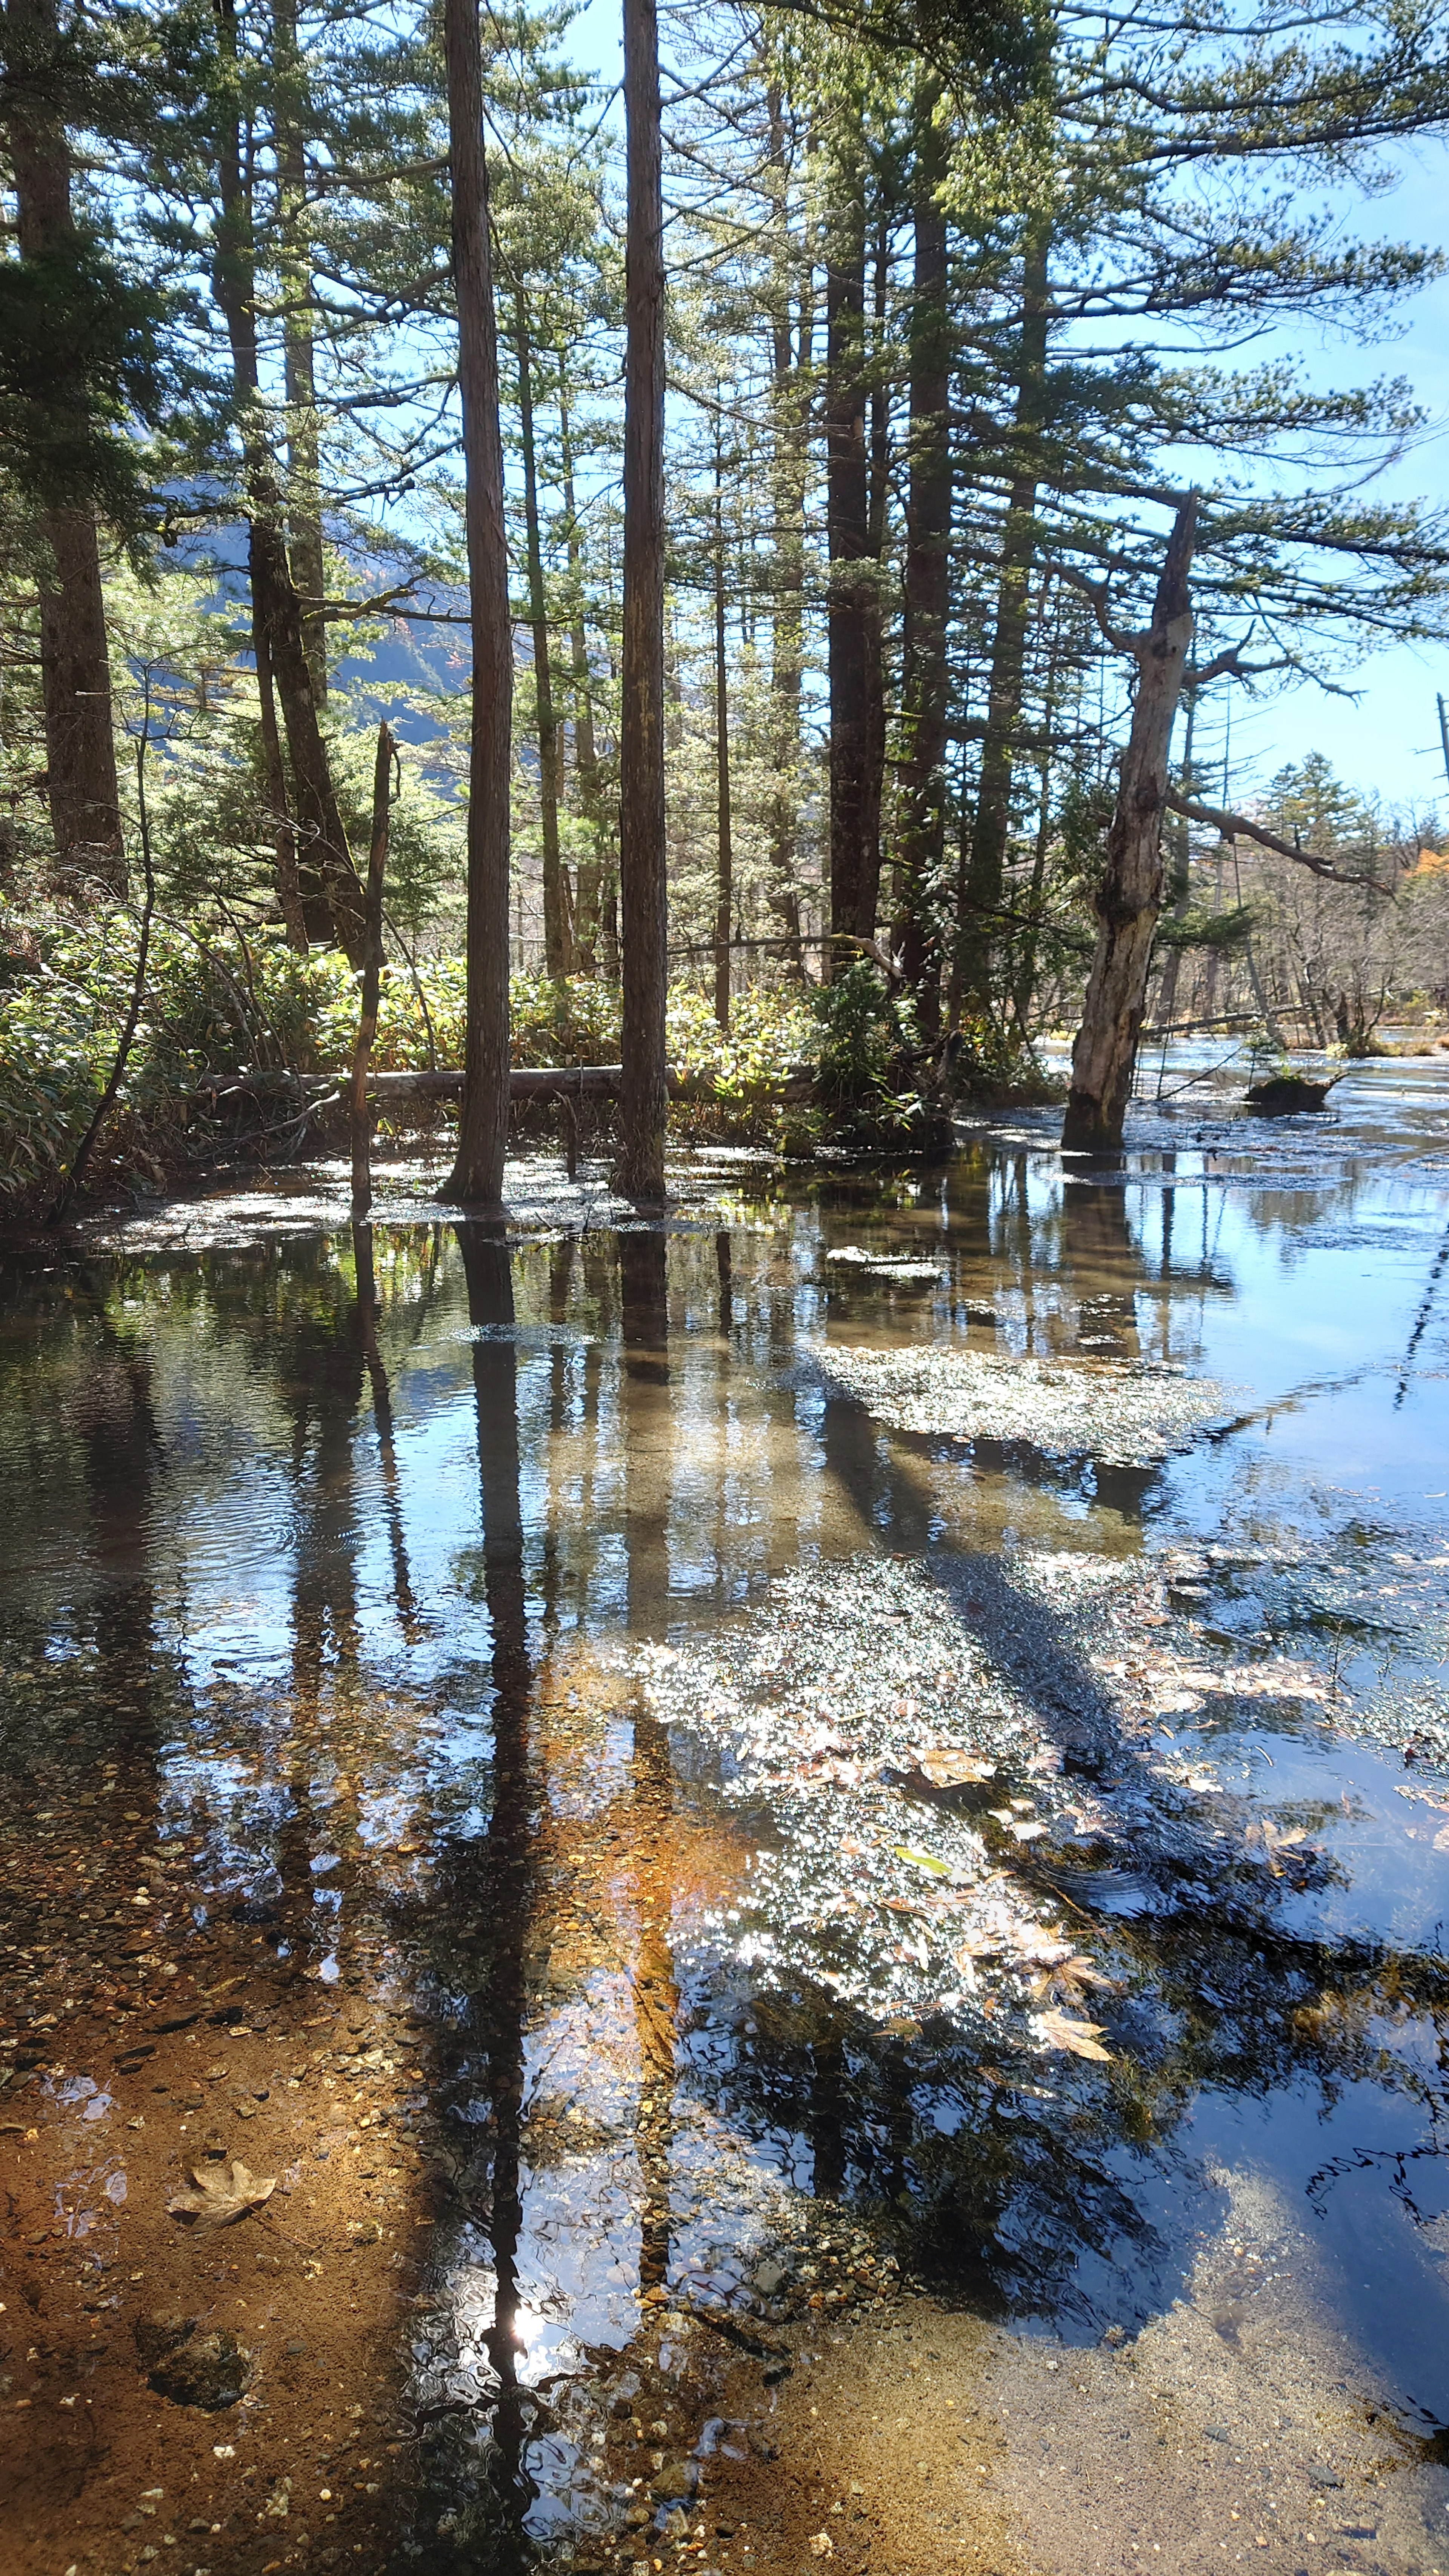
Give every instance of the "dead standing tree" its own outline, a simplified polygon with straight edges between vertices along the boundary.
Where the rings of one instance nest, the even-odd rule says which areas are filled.
[[[1162,827],[1167,804],[1171,738],[1194,632],[1190,580],[1199,502],[1194,492],[1179,505],[1159,577],[1151,620],[1142,632],[1125,634],[1107,622],[1104,585],[1087,585],[1104,632],[1116,648],[1132,655],[1138,669],[1131,724],[1094,902],[1100,929],[1073,1053],[1071,1082],[1061,1142],[1069,1151],[1119,1148],[1143,1016],[1152,950],[1163,894]]]

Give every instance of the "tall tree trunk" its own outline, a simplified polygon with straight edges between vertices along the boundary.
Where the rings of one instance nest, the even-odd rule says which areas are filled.
[[[41,513],[39,587],[41,668],[49,808],[57,855],[63,864],[82,868],[116,894],[126,893],[127,875],[121,824],[99,542],[93,508],[79,500]],[[46,259],[73,246],[76,234],[71,201],[72,160],[67,133],[47,94],[63,53],[56,0],[8,0],[7,17],[16,72],[5,110],[20,259]]]
[[[1180,921],[1186,918],[1191,904],[1190,856],[1190,827],[1186,817],[1179,817],[1174,832],[1173,864],[1169,889],[1173,916]],[[1174,1015],[1182,954],[1181,947],[1172,946],[1166,954],[1155,1015],[1165,1035],[1169,1033]],[[1183,759],[1180,772],[1183,794],[1190,798],[1196,793],[1192,774],[1196,695],[1195,686],[1186,686],[1186,721]]]
[[[772,620],[772,785],[768,798],[766,826],[770,866],[770,905],[784,929],[787,961],[796,981],[806,980],[798,885],[797,814],[803,648],[808,393],[805,389],[812,316],[809,276],[801,280],[798,364],[792,342],[790,205],[783,104],[778,85],[771,83],[767,95],[772,208],[776,266],[771,288],[772,386],[772,466],[775,568]]]
[[[914,179],[914,263],[910,328],[910,443],[904,614],[902,810],[900,836],[900,943],[903,971],[915,998],[922,1035],[933,1040],[939,1028],[941,960],[934,906],[943,864],[946,790],[947,654],[952,475],[949,417],[948,223],[938,195],[944,175],[943,139],[933,115],[939,84],[925,83],[917,108],[918,135]]]
[[[667,1100],[665,1054],[667,939],[664,736],[664,279],[659,67],[656,0],[623,0],[627,197],[623,618],[620,835],[623,995],[622,1078],[616,1187],[638,1202],[663,1199]]]
[[[295,828],[291,817],[277,716],[274,677],[261,630],[254,625],[263,768],[275,856],[277,893],[288,945],[300,954],[307,954],[310,946],[298,861]]]
[[[564,353],[558,352],[560,436],[571,598],[570,637],[575,764],[580,808],[592,842],[592,856],[579,862],[574,920],[574,970],[592,976],[597,970],[597,948],[600,934],[602,881],[608,860],[608,830],[601,790],[593,717],[593,707],[583,607],[582,550],[575,496],[574,466]]]
[[[303,644],[317,705],[325,704],[328,686],[326,627],[321,608],[325,587],[310,246],[306,235],[306,173],[304,135],[304,73],[298,43],[296,0],[273,0],[276,152],[282,240],[284,386],[288,423],[290,567],[300,597]]]
[[[510,1096],[509,939],[512,651],[497,345],[489,224],[489,185],[482,131],[482,66],[477,0],[443,0],[450,144],[453,272],[457,304],[472,662],[466,906],[467,980],[463,1099],[457,1155],[448,1186],[449,1197],[465,1204],[497,1205],[502,1197]]]
[[[873,940],[878,917],[886,745],[883,588],[882,580],[889,487],[890,400],[886,374],[886,338],[893,208],[882,179],[877,200],[877,226],[872,261],[872,325],[867,360],[869,419],[867,500],[867,559],[861,605],[864,632],[866,696],[864,757],[865,765],[857,919],[861,937]]]
[[[215,292],[227,326],[241,429],[247,509],[253,626],[259,665],[264,657],[276,681],[295,784],[297,817],[307,852],[303,897],[312,878],[314,907],[318,879],[331,927],[354,968],[362,967],[366,951],[365,903],[336,800],[327,745],[322,737],[302,630],[301,606],[287,556],[282,502],[267,444],[260,395],[255,313],[256,297],[250,203],[243,186],[240,135],[233,101],[223,111],[218,142],[220,205],[214,272]],[[235,0],[215,0],[223,50],[234,56],[236,48]]]
[[[1106,840],[1103,871],[1093,900],[1100,928],[1073,1056],[1071,1081],[1062,1142],[1075,1151],[1119,1148],[1134,1071],[1153,943],[1162,897],[1161,841],[1172,733],[1194,630],[1190,586],[1198,502],[1194,493],[1180,505],[1166,550],[1149,629],[1127,640],[1138,670],[1128,742],[1122,760],[1115,810]]]
[[[539,760],[542,851],[542,890],[546,973],[554,981],[572,972],[569,903],[560,850],[558,733],[553,702],[549,631],[541,546],[533,399],[532,351],[526,304],[521,289],[515,288],[515,325],[519,375],[520,428],[524,479],[526,553]]]
[[[827,470],[827,528],[830,568],[827,625],[830,731],[830,926],[835,966],[845,963],[860,932],[869,802],[870,718],[868,610],[864,592],[869,550],[869,495],[864,368],[865,206],[863,167],[858,148],[847,147],[837,160],[827,248],[826,294],[827,368],[825,419]]]
[[[730,951],[733,903],[733,871],[723,499],[723,458],[720,420],[716,415],[714,512],[715,522],[714,573],[716,758],[717,778],[717,874],[714,960],[716,1021],[721,1031],[728,1031],[730,1014]]]
[[[959,1006],[982,1016],[990,1011],[993,995],[992,965],[998,943],[1010,825],[1014,746],[1022,705],[1032,572],[1036,548],[1035,519],[1037,444],[1043,419],[1048,338],[1049,232],[1045,218],[1029,220],[1024,256],[1023,297],[1014,443],[1015,466],[1003,531],[986,727],[958,940],[955,979]]]
[[[382,920],[389,837],[391,780],[395,745],[386,720],[379,725],[375,759],[368,875],[366,885],[367,952],[361,978],[359,1017],[354,1039],[349,1102],[353,1225],[360,1228],[371,1206],[371,1123],[367,1087],[379,1011],[381,974],[384,964]]]

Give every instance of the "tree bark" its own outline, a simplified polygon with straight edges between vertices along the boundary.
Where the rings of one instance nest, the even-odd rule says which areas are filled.
[[[914,262],[910,324],[910,445],[904,611],[902,820],[900,834],[900,949],[904,976],[915,997],[919,1027],[928,1042],[938,1034],[940,1012],[940,945],[933,908],[943,867],[946,787],[947,653],[952,474],[949,424],[948,224],[938,194],[944,174],[943,139],[931,113],[939,90],[933,80],[919,103],[914,206]]]
[[[512,651],[496,329],[489,224],[489,184],[482,130],[482,61],[476,0],[444,0],[444,34],[450,138],[453,270],[457,303],[472,661],[466,908],[467,981],[463,1100],[457,1155],[446,1194],[460,1203],[497,1206],[502,1198],[510,1094],[509,938]]]
[[[278,900],[289,946],[302,955],[308,954],[310,943],[298,864],[295,826],[291,817],[277,716],[274,679],[263,633],[253,621],[264,779],[273,838]]]
[[[267,444],[260,394],[256,323],[256,291],[250,201],[243,187],[240,136],[233,106],[223,107],[218,143],[220,207],[214,268],[215,292],[227,326],[241,429],[247,510],[254,638],[259,666],[264,658],[275,678],[292,766],[298,823],[307,854],[303,869],[304,902],[311,878],[313,918],[324,900],[331,927],[354,969],[362,968],[366,946],[365,902],[341,818],[305,651],[300,601],[287,555],[283,506]],[[215,0],[224,51],[235,52],[235,0]]]
[[[723,505],[723,460],[720,424],[716,419],[714,514],[715,518],[714,576],[717,806],[717,875],[714,956],[716,1023],[723,1032],[729,1028],[731,996],[730,951],[733,905],[733,857],[729,729],[727,639]]]
[[[1015,737],[1021,715],[1029,618],[1031,577],[1035,556],[1036,446],[1043,418],[1048,337],[1048,233],[1044,218],[1029,223],[1024,256],[1023,297],[1014,450],[1017,459],[1003,532],[985,738],[958,937],[956,975],[958,1006],[986,1017],[993,1004],[993,961],[998,942],[1010,824]]]
[[[811,333],[811,293],[808,275],[801,280],[798,359],[792,342],[790,205],[783,104],[778,86],[770,84],[767,99],[775,260],[771,306],[772,448],[775,572],[772,609],[771,689],[774,781],[769,794],[766,825],[770,865],[770,905],[783,927],[790,970],[799,983],[806,980],[798,883],[797,781],[800,755],[800,710],[804,657],[804,582],[808,396],[804,383]]]
[[[389,840],[391,775],[395,743],[385,720],[379,726],[375,760],[369,864],[366,891],[367,950],[361,978],[359,1017],[353,1048],[350,1089],[350,1132],[353,1224],[360,1226],[371,1205],[371,1123],[368,1102],[368,1079],[380,1005],[380,978],[384,961],[382,938],[383,899]]]
[[[115,894],[126,893],[127,871],[122,835],[99,542],[94,510],[81,501],[42,512],[39,587],[41,668],[49,812],[61,864],[82,868]],[[47,100],[47,74],[63,51],[55,0],[7,0],[13,48],[27,75],[13,81],[6,116],[20,259],[44,258],[73,244],[76,234],[71,201],[72,156],[63,122]]]
[[[304,75],[298,43],[296,0],[273,0],[275,107],[275,139],[282,241],[284,387],[288,422],[288,515],[291,573],[300,598],[303,645],[317,705],[325,705],[328,688],[326,625],[322,613],[325,582],[310,250],[305,231],[306,170],[304,136]]]
[[[542,559],[533,399],[532,351],[526,304],[521,289],[515,289],[515,321],[525,508],[525,528],[530,622],[535,682],[536,724],[539,757],[542,858],[542,889],[546,974],[556,981],[572,972],[571,906],[560,853],[558,731],[553,702],[549,631]]]
[[[829,705],[830,850],[832,963],[844,963],[851,952],[848,943],[862,934],[862,892],[867,870],[870,745],[870,713],[868,611],[864,590],[869,550],[869,493],[864,366],[865,199],[863,167],[857,150],[837,161],[828,236],[826,284],[827,373],[825,410],[829,579],[827,626]]]
[[[591,976],[596,973],[603,883],[608,860],[606,823],[595,738],[591,684],[583,608],[582,552],[575,496],[573,452],[564,353],[558,351],[560,436],[571,599],[570,632],[575,768],[580,808],[592,842],[592,857],[579,861],[574,919],[574,970]]]
[[[615,1186],[637,1202],[663,1199],[667,1099],[665,1054],[667,939],[664,736],[664,270],[659,68],[656,0],[623,0],[627,189],[623,618],[620,833],[623,1082]]]
[[[1062,1143],[1069,1150],[1119,1149],[1136,1060],[1155,930],[1162,899],[1161,833],[1166,803],[1171,738],[1193,633],[1190,581],[1198,502],[1193,493],[1179,507],[1165,554],[1150,627],[1127,641],[1137,666],[1137,686],[1101,878],[1093,900],[1100,928],[1077,1038]]]

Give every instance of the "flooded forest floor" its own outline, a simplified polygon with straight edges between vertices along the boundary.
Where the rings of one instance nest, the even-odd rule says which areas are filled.
[[[0,1331],[0,2565],[3,2576],[257,2576],[316,2569],[880,2576],[1110,2576],[1135,2566],[1449,2576],[1449,2271],[1444,1924],[1449,1888],[1449,1067],[1356,1068],[1326,1119],[1144,1110],[1118,1167],[1061,1157],[1050,1112],[978,1128],[939,1171],[781,1170],[742,1152],[682,1158],[668,1220],[650,1226],[543,1158],[512,1169],[507,1229],[455,1225],[398,1166],[362,1239],[330,1166],[92,1221],[69,1250],[8,1259]]]

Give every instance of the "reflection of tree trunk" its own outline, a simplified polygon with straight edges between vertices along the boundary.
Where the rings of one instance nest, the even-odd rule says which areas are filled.
[[[526,1938],[531,1898],[529,1774],[531,1687],[519,1474],[516,1355],[512,1339],[479,1339],[472,1346],[486,1599],[492,1628],[493,1800],[483,1860],[488,1917],[486,1928],[487,1983],[481,2007],[493,2144],[490,2201],[495,2287],[494,2319],[486,2342],[499,2385],[492,2427],[499,2501],[516,2539],[533,2490],[524,2468],[528,2403],[519,2381],[519,2257],[523,2228],[521,2145],[525,2078]],[[511,1256],[504,1236],[469,1227],[458,1232],[472,1325],[510,1331],[514,1320]]]
[[[641,1700],[634,1709],[634,1793],[629,1835],[638,1930],[638,1951],[634,1982],[635,2019],[639,2053],[639,2090],[636,2141],[641,2187],[639,2274],[641,2291],[664,2283],[668,2278],[671,2228],[670,2152],[672,2144],[679,1992],[672,1954],[669,1822],[672,1799],[672,1769],[665,1730]]]
[[[109,1703],[144,1737],[148,1754],[153,1725],[149,1688],[154,1650],[154,1587],[148,1536],[148,1507],[159,1444],[151,1396],[149,1365],[143,1353],[116,1338],[101,1311],[96,1321],[101,1344],[90,1368],[79,1408],[88,1507],[90,1546],[98,1571],[95,1622],[95,1652]]]
[[[410,1644],[422,1633],[413,1592],[402,1516],[394,1424],[389,1381],[377,1340],[378,1301],[375,1279],[373,1235],[371,1225],[353,1225],[358,1324],[364,1360],[372,1395],[393,1571],[393,1594],[399,1625]]]
[[[310,1867],[326,1833],[343,1855],[343,1867],[324,1882],[328,1893],[340,1889],[343,1903],[329,1944],[341,1959],[350,1931],[350,1856],[334,1822],[324,1825],[313,1802],[313,1775],[322,1746],[321,1717],[330,1648],[339,1680],[355,1685],[360,1644],[355,1564],[358,1544],[353,1443],[362,1383],[362,1353],[352,1314],[341,1312],[325,1320],[304,1322],[285,1351],[278,1374],[282,1399],[292,1417],[293,1539],[292,1598],[292,1708],[289,1741],[289,1812],[277,1838],[283,1935],[304,1966],[313,1956],[318,1942],[318,1887]]]
[[[812,2190],[817,2199],[837,2199],[844,2188],[847,2164],[845,2138],[848,2109],[848,2092],[842,2034],[833,2020],[827,2020],[826,2026],[811,2044],[807,2123],[813,2163]]]
[[[732,1333],[733,1324],[732,1249],[730,1232],[721,1228],[715,1235],[717,1276],[718,1280],[720,1331],[727,1337]]]
[[[640,1229],[619,1237],[623,1349],[621,1383],[622,1427],[624,1448],[628,1623],[632,1633],[648,1630],[656,1621],[667,1599],[667,1447],[670,1419],[668,1386],[667,1245],[662,1233]]]

